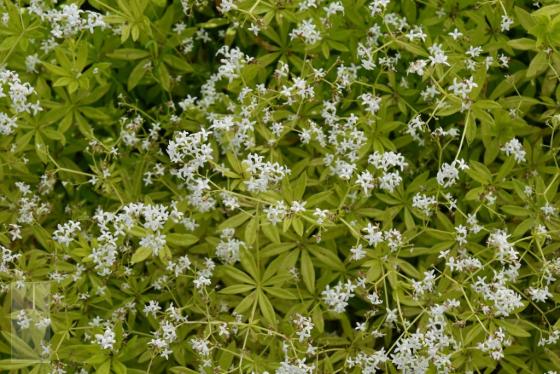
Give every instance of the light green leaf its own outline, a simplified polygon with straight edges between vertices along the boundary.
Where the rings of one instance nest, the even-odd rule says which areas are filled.
[[[152,255],[153,252],[151,248],[143,247],[139,247],[132,256],[131,258],[131,262],[134,263],[142,262]]]

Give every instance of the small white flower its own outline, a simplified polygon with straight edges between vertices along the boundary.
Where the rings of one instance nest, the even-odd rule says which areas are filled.
[[[366,252],[363,249],[362,245],[360,243],[359,245],[353,246],[350,250],[350,251],[352,254],[351,258],[354,260],[358,261],[362,259],[366,256]]]
[[[107,326],[103,334],[96,334],[95,337],[96,343],[100,345],[103,349],[107,349],[109,350],[113,349],[113,344],[116,343],[115,334],[111,327]]]
[[[502,14],[500,27],[502,32],[510,30],[510,29],[514,22],[512,18],[511,18],[507,15],[503,15]]]
[[[515,160],[519,163],[521,162],[525,162],[526,151],[524,150],[523,146],[517,138],[513,138],[505,144],[501,149],[504,152],[509,156],[513,155]]]
[[[550,292],[548,288],[549,287],[537,288],[531,287],[527,290],[532,300],[536,302],[546,302],[547,299],[552,297],[553,296]]]
[[[309,45],[315,44],[317,42],[321,40],[321,35],[317,28],[312,19],[307,19],[298,24],[298,27],[293,29],[290,33],[290,38],[293,40],[299,37],[303,38],[304,42]]]
[[[456,28],[452,31],[454,32],[449,32],[448,35],[449,35],[455,40],[459,39],[459,38],[464,35],[457,29],[459,28]]]

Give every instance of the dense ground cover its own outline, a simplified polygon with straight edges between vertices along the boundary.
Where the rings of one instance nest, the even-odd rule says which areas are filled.
[[[560,289],[559,152],[560,142],[560,5],[554,1],[390,0],[181,0],[4,1],[0,1],[0,314],[0,369],[33,373],[376,373],[556,373],[560,368]]]

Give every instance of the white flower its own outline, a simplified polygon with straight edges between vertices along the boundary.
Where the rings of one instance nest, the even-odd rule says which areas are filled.
[[[381,300],[377,292],[375,291],[371,292],[373,293],[367,295],[367,298],[370,303],[374,305],[379,305],[383,303],[383,300]]]
[[[368,240],[368,245],[371,247],[376,247],[379,243],[383,242],[383,233],[379,228],[378,226],[375,226],[370,223],[368,223],[368,224],[365,228],[361,229],[366,232],[366,235],[364,235],[364,239]]]
[[[371,16],[374,16],[381,13],[386,9],[390,2],[390,0],[373,0],[373,1],[369,6],[371,14]]]
[[[113,344],[116,343],[115,336],[116,336],[114,332],[110,326],[107,326],[105,329],[103,334],[96,334],[95,337],[96,343],[100,345],[103,349],[113,349]]]
[[[349,280],[345,283],[339,282],[332,290],[328,284],[326,288],[321,294],[325,303],[329,308],[331,310],[337,313],[342,313],[344,312],[350,298],[354,296],[354,289],[357,287]]]
[[[471,77],[462,81],[458,81],[456,77],[453,80],[453,84],[449,86],[450,91],[455,95],[463,99],[467,99],[468,96],[472,91],[475,87],[478,87],[477,83],[475,83],[472,76]]]
[[[277,162],[272,163],[268,161],[264,162],[264,156],[252,152],[243,162],[251,176],[249,180],[245,182],[245,183],[249,192],[265,192],[271,186],[281,181],[284,177],[290,173],[290,169],[285,166],[281,165]]]
[[[17,323],[18,325],[21,329],[25,329],[29,328],[31,320],[31,318],[30,318],[25,310],[21,309],[18,313],[17,318]]]
[[[274,225],[284,220],[284,219],[288,212],[287,209],[286,204],[282,201],[280,201],[275,204],[270,206],[263,209],[265,212],[268,220]]]
[[[518,255],[517,251],[514,249],[512,244],[508,242],[509,236],[505,230],[496,230],[490,234],[488,238],[487,244],[492,247],[496,248],[498,251],[498,257],[499,261],[503,263],[508,262],[513,262],[517,261]]]
[[[516,309],[523,306],[520,295],[513,290],[506,287],[505,284],[506,280],[504,279],[507,275],[504,273],[498,273],[495,277],[493,283],[487,283],[485,278],[478,277],[477,281],[471,286],[475,291],[481,294],[486,301],[492,302],[496,316],[508,316]],[[486,306],[487,310],[484,313],[488,313],[492,310]]]
[[[490,353],[491,357],[495,360],[499,360],[504,357],[503,351],[503,347],[511,345],[511,340],[505,336],[505,333],[501,327],[493,333],[489,335],[485,341],[477,345],[478,349],[484,352]]]
[[[327,17],[329,17],[336,14],[336,13],[340,13],[344,14],[344,7],[341,1],[331,2],[328,6],[323,7],[323,9],[326,13]]]
[[[456,40],[462,36],[464,35],[457,29],[459,28],[456,28],[452,31],[454,32],[449,32],[448,35],[449,35],[455,40]]]
[[[307,339],[311,337],[311,332],[314,327],[314,325],[310,317],[305,317],[298,313],[295,317],[293,321],[297,328],[297,333],[300,343]]]
[[[416,193],[413,198],[412,206],[418,209],[427,216],[431,216],[433,212],[432,211],[434,206],[437,205],[437,199],[433,196],[428,196],[424,194]]]
[[[513,24],[514,22],[512,18],[511,18],[507,15],[502,15],[501,19],[501,23],[500,25],[502,33],[504,31],[508,31]]]
[[[398,172],[391,172],[387,173],[384,173],[379,179],[379,187],[384,190],[390,192],[394,192],[395,188],[399,186],[400,185],[402,181],[402,177],[400,176]]]
[[[58,223],[57,228],[53,233],[53,240],[68,247],[76,233],[80,231],[80,223],[75,221],[69,221],[62,225]]]
[[[220,3],[219,8],[220,12],[224,14],[225,14],[231,11],[232,10],[237,9],[237,5],[235,3],[236,0],[222,0]]]
[[[205,357],[209,356],[211,348],[209,347],[210,343],[208,340],[200,338],[192,338],[191,341],[191,345],[193,349],[194,350],[200,355]]]
[[[289,35],[292,41],[293,40],[299,37],[303,38],[304,42],[309,45],[315,44],[317,42],[321,40],[321,35],[314,24],[312,19],[307,19],[298,24],[298,27],[293,29]]]
[[[366,256],[366,252],[363,249],[362,245],[360,243],[359,245],[353,246],[350,250],[350,251],[352,254],[351,258],[354,260],[358,261],[362,259]]]
[[[418,60],[411,62],[407,70],[407,74],[412,73],[418,74],[420,76],[424,75],[425,68],[426,68],[428,64],[428,60],[422,59],[418,59]]]
[[[40,58],[39,60],[38,54],[34,53],[36,54],[28,55],[25,60],[26,67],[26,71],[32,73],[37,73],[36,67],[39,62],[40,64]]]
[[[291,205],[290,210],[295,213],[305,212],[305,206],[307,202],[305,201],[292,201]]]
[[[548,218],[555,215],[557,212],[557,208],[548,202],[546,202],[545,205],[540,208],[540,209],[547,218]]]
[[[139,243],[141,247],[145,247],[151,249],[153,256],[158,256],[160,251],[166,244],[166,236],[162,234],[158,233],[153,234],[151,233],[145,236],[141,239]]]
[[[552,298],[553,295],[549,291],[548,287],[538,288],[531,287],[527,290],[532,300],[536,302],[546,302],[547,298]]]
[[[435,285],[435,274],[433,270],[424,272],[424,279],[420,281],[413,281],[412,283],[415,299],[423,295],[432,291]]]
[[[157,316],[157,311],[158,313],[161,309],[157,301],[153,300],[150,300],[149,303],[144,306],[143,312],[147,314],[151,314],[154,318]]]
[[[238,239],[234,238],[234,229],[230,228],[225,228],[222,232],[220,236],[221,239],[216,248],[216,256],[223,262],[228,264],[232,264],[240,260],[240,253],[241,247],[246,247],[246,244],[242,241]]]
[[[468,243],[466,238],[468,232],[466,227],[462,225],[457,225],[459,226],[455,227],[456,235],[456,241],[461,245]]]
[[[224,57],[220,61],[221,65],[219,66],[216,78],[219,79],[223,78],[227,78],[230,82],[239,76],[241,70],[245,65],[254,59],[245,54],[237,47],[233,48],[230,48],[226,45],[224,45],[217,51],[216,56],[220,55]]]
[[[430,52],[429,61],[430,59],[431,66],[438,65],[436,64],[441,64],[449,66],[450,65],[447,60],[448,58],[443,51],[442,46],[442,44],[434,44],[428,48]]]
[[[260,29],[258,25],[254,23],[253,23],[250,25],[252,26],[247,29],[252,32],[254,35],[258,35],[258,34],[260,31]]]
[[[310,374],[314,372],[313,367],[305,364],[305,358],[300,360],[295,363],[291,364],[286,361],[281,362],[279,368],[275,372],[275,374]]]
[[[459,170],[455,167],[455,161],[450,164],[446,163],[443,163],[440,169],[437,174],[436,178],[438,183],[445,188],[453,186],[459,178]]]
[[[413,137],[413,139],[417,141],[418,143],[423,144],[423,139],[420,138],[420,134],[423,128],[424,126],[425,128],[426,123],[422,120],[420,115],[418,115],[408,122],[406,131],[405,132]]]
[[[5,113],[0,112],[0,134],[4,135],[8,135],[12,134],[17,127],[16,119],[18,118],[14,117],[10,117]]]
[[[360,99],[362,100],[362,104],[366,107],[366,111],[371,114],[373,115],[380,109],[381,97],[377,96],[378,95],[373,95],[370,93],[366,93],[359,96]]]
[[[392,167],[398,167],[402,172],[407,165],[408,165],[403,155],[402,154],[389,151],[389,152],[380,153],[376,151],[368,157],[368,162],[372,165],[377,169],[381,169],[384,171],[388,171]]]
[[[322,225],[328,217],[329,211],[327,210],[322,210],[318,208],[316,208],[313,213],[314,217],[316,217],[317,223],[318,225]]]
[[[363,190],[365,195],[369,195],[370,190],[374,188],[375,184],[374,183],[374,177],[367,169],[359,174],[356,180],[356,184],[358,184]]]
[[[521,162],[525,162],[526,151],[523,148],[523,146],[517,138],[513,138],[505,144],[500,150],[504,152],[509,156],[513,155],[515,160],[519,163]]]

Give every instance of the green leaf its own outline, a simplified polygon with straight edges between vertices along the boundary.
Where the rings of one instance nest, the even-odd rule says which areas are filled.
[[[303,281],[306,287],[311,294],[315,294],[315,270],[311,258],[306,250],[303,250],[301,254],[301,273]]]
[[[299,237],[302,237],[303,235],[304,229],[304,225],[302,221],[297,217],[293,217],[292,222],[292,226],[294,229],[294,230]]]
[[[466,346],[479,339],[478,338],[478,337],[483,335],[484,331],[481,325],[477,323],[473,324],[475,325],[471,325],[467,332],[463,341],[463,344]]]
[[[258,294],[258,303],[262,314],[266,321],[270,324],[274,325],[276,322],[276,317],[273,306],[267,296],[261,291],[259,291]]]
[[[79,110],[84,116],[90,119],[100,121],[107,121],[111,120],[112,117],[104,109],[88,106],[83,106],[79,108]]]
[[[531,210],[522,207],[511,205],[506,205],[501,207],[501,210],[506,213],[514,216],[523,217],[531,215]]]
[[[276,226],[268,222],[266,223],[261,225],[260,227],[264,235],[270,240],[275,243],[281,243],[279,230]]]
[[[254,291],[243,299],[235,308],[235,312],[238,313],[244,313],[251,308],[251,306],[255,303],[257,295],[256,291]]]
[[[256,287],[255,286],[250,284],[237,284],[239,285],[235,285],[229,286],[219,291],[219,293],[224,294],[235,294],[244,293],[248,291],[252,290]]]
[[[539,52],[531,61],[526,73],[527,78],[533,78],[545,72],[548,68],[548,57],[546,52]]]
[[[194,370],[186,367],[174,366],[169,369],[171,373],[176,374],[199,374],[199,371]]]
[[[244,269],[252,278],[256,280],[260,279],[260,273],[258,268],[254,257],[252,252],[246,248],[241,247],[240,252],[240,260],[241,264]]]
[[[18,36],[10,36],[6,38],[0,43],[0,51],[6,51],[16,47],[21,38]]]
[[[248,223],[245,228],[245,233],[244,237],[246,244],[250,246],[254,244],[256,240],[258,234],[259,228],[258,221],[259,223],[258,217],[256,214]]]
[[[145,75],[147,71],[147,70],[145,66],[151,61],[147,59],[144,59],[139,62],[133,69],[129,75],[127,83],[127,87],[128,91],[132,91],[139,83]]]
[[[269,53],[264,55],[257,58],[258,63],[263,67],[270,65],[271,63],[275,61],[280,57],[281,53],[282,52],[272,52],[274,53]]]
[[[464,131],[466,131],[465,137],[469,145],[475,140],[477,133],[477,128],[474,116],[469,114],[466,118],[465,127]]]
[[[292,187],[293,195],[293,199],[297,201],[301,200],[303,198],[304,194],[307,184],[307,175],[304,171],[298,179],[294,182]]]
[[[36,153],[40,160],[44,163],[48,163],[48,152],[47,147],[40,133],[41,132],[36,132],[35,135],[35,145]]]
[[[411,52],[413,55],[418,56],[426,57],[429,55],[428,54],[425,50],[418,46],[414,44],[401,40],[394,38],[396,39],[393,39],[397,44],[409,52]]]
[[[112,360],[108,359],[96,369],[96,373],[99,374],[109,374],[111,370],[111,361]]]
[[[145,247],[139,247],[134,253],[131,258],[131,262],[134,264],[135,263],[141,262],[145,260],[152,255],[153,252],[151,248]]]
[[[372,260],[362,264],[366,267],[368,267],[366,278],[368,282],[374,282],[378,280],[381,276],[383,273],[383,267],[379,260]]]
[[[75,82],[75,78],[67,77],[63,77],[59,78],[53,83],[53,87],[61,87],[66,86],[74,82]]]
[[[115,358],[113,358],[112,363],[112,369],[115,374],[127,374],[127,369],[126,365],[125,365],[117,359]]]
[[[22,355],[27,358],[39,358],[39,354],[32,349],[23,339],[16,335],[2,330],[2,334],[9,344],[12,350],[17,353]]]
[[[345,269],[344,265],[335,252],[318,246],[311,246],[307,248],[315,258],[325,266],[330,269],[339,271],[343,272]]]
[[[507,44],[513,48],[521,50],[536,50],[536,42],[534,39],[524,38],[518,38],[520,39],[515,39],[509,40]]]
[[[229,218],[224,221],[218,226],[218,230],[222,230],[226,228],[235,228],[241,225],[252,217],[252,215],[245,212],[241,212],[236,215]]]
[[[487,167],[483,164],[477,161],[471,160],[469,163],[469,169],[466,170],[466,172],[470,177],[484,185],[492,183],[492,176],[490,172]]]
[[[531,337],[531,334],[522,327],[518,321],[512,320],[498,320],[500,319],[496,320],[496,324],[497,324],[502,327],[510,334],[517,337]]]
[[[43,363],[43,361],[38,359],[2,359],[4,360],[0,360],[0,369],[5,370],[15,370],[25,368],[33,365],[37,365]]]
[[[531,16],[531,14],[521,7],[515,6],[514,11],[517,19],[521,24],[525,30],[530,31],[533,27],[536,24]]]
[[[223,269],[224,273],[232,278],[237,281],[240,282],[248,284],[255,285],[255,280],[242,271],[232,266],[227,265]]]
[[[144,50],[131,48],[124,48],[120,49],[112,51],[114,52],[107,53],[107,56],[111,58],[118,59],[129,60],[133,60],[142,59],[151,56],[149,52]]]
[[[289,289],[278,287],[264,287],[263,290],[267,293],[274,297],[285,300],[295,300],[299,299],[295,292]]]
[[[181,247],[184,246],[189,246],[198,242],[199,238],[193,234],[189,234],[185,233],[186,234],[178,233],[172,233],[166,235],[166,239],[167,243],[169,243],[173,245]]]
[[[528,231],[531,230],[534,225],[535,221],[533,218],[527,218],[519,224],[516,227],[512,232],[512,236],[515,237],[519,237],[523,235]]]
[[[70,72],[59,66],[44,62],[43,61],[43,66],[50,72],[56,75],[71,77],[71,76]]]
[[[163,56],[163,58],[164,62],[169,66],[175,69],[179,70],[183,72],[193,72],[193,69],[191,65],[184,60],[175,56],[176,55],[167,54]]]
[[[203,28],[216,28],[224,25],[229,24],[230,20],[226,18],[214,18],[204,22],[200,23],[196,26]]]
[[[158,74],[160,81],[161,84],[165,91],[170,91],[171,89],[171,78],[168,70],[165,66],[164,64],[160,64],[158,68]]]

